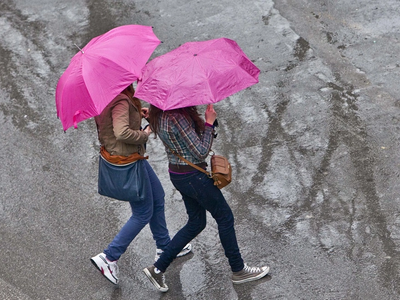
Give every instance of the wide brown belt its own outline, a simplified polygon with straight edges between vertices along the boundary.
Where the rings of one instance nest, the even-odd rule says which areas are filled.
[[[169,170],[176,173],[183,173],[197,171],[197,169],[189,165],[185,165],[169,164]],[[207,163],[205,162],[201,162],[203,163],[195,164],[195,165],[205,170],[207,166]]]
[[[105,148],[104,146],[101,146],[100,151],[101,156],[107,161],[113,164],[115,164],[119,165],[131,163],[138,160],[144,159],[148,159],[148,156],[143,156],[138,153],[134,153],[128,156],[115,155],[111,155]]]

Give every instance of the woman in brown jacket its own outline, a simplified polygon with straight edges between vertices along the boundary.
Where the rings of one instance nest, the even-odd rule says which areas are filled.
[[[148,109],[141,107],[140,100],[134,97],[134,89],[131,85],[126,88],[104,109],[100,115],[95,117],[101,149],[100,163],[111,164],[115,169],[133,164],[140,170],[139,174],[141,181],[146,183],[140,192],[145,197],[130,197],[129,201],[132,211],[132,215],[113,240],[103,252],[91,258],[92,262],[108,280],[115,284],[118,284],[118,270],[117,261],[140,231],[149,223],[150,228],[157,247],[156,254],[156,260],[170,242],[170,238],[165,219],[164,206],[164,190],[157,176],[144,156],[146,143],[151,132],[149,126],[145,130],[141,129],[142,118],[148,116]],[[185,255],[191,251],[191,246],[189,243],[177,256]],[[102,187],[99,180],[99,192],[106,187]]]

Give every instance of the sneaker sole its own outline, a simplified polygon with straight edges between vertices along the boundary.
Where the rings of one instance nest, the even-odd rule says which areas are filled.
[[[181,257],[186,255],[190,253],[192,250],[192,245],[190,244],[188,244],[188,247],[183,249],[182,249],[180,253],[178,253],[177,257]]]
[[[242,280],[237,280],[235,281],[232,279],[233,284],[240,284],[253,281],[258,280],[266,276],[269,272],[270,268],[268,266],[267,269],[263,271],[263,272],[258,275],[254,277],[250,277]]]
[[[108,270],[105,270],[99,267],[99,266],[93,258],[90,259],[90,260],[94,266],[95,266],[97,270],[99,270],[102,275],[108,280],[115,285],[119,284],[118,283],[118,279],[117,279],[114,277],[112,277],[113,279],[113,280],[109,278],[109,277],[105,275],[105,272],[110,272]],[[110,273],[111,276],[113,275]]]
[[[182,249],[181,252],[180,251],[176,257],[179,258],[177,257],[182,257],[190,253],[191,251],[192,253],[192,245],[190,244],[188,244],[188,246]],[[160,258],[161,254],[160,252],[160,254],[156,254],[155,258],[154,260],[156,261]]]
[[[166,292],[168,291],[168,287],[164,288],[166,287],[161,287],[158,283],[152,276],[150,272],[149,272],[147,268],[146,268],[144,269],[143,270],[143,271],[148,278],[149,278],[151,282],[158,290],[162,292]]]

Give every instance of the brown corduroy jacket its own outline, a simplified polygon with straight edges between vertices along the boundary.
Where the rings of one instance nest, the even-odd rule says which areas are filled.
[[[142,156],[145,152],[144,144],[148,141],[148,134],[145,132],[140,130],[142,118],[141,113],[137,108],[125,94],[119,94],[102,112],[102,113],[94,118],[98,129],[98,137],[101,145],[112,155],[129,156],[134,153],[138,153]]]

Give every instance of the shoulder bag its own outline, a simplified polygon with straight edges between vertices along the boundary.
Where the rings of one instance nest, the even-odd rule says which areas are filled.
[[[232,170],[231,166],[229,162],[226,157],[219,155],[215,155],[214,151],[210,151],[213,153],[210,160],[211,168],[211,172],[209,172],[200,167],[197,166],[184,158],[171,149],[172,153],[178,157],[183,161],[192,167],[204,173],[209,177],[213,179],[216,186],[221,189],[231,183],[232,179]]]
[[[148,158],[135,153],[129,157],[122,157],[121,161],[119,156],[112,156],[102,147],[99,159],[98,186],[98,193],[105,196],[124,201],[144,201],[148,196],[147,194],[150,188],[150,182],[148,174],[144,164],[144,159]]]

